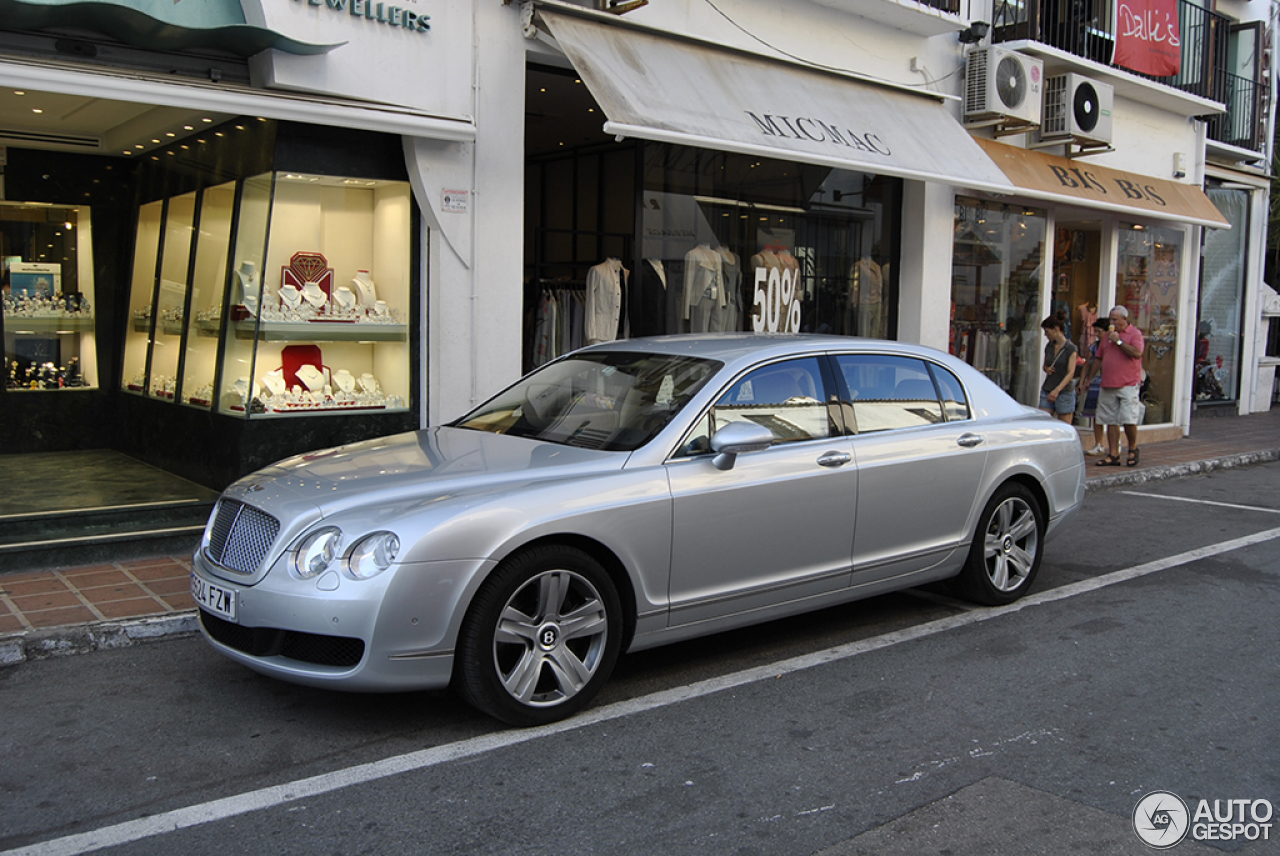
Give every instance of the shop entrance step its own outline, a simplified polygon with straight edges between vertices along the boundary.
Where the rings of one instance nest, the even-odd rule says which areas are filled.
[[[18,514],[0,514],[0,574],[72,565],[80,565],[165,554],[180,554],[194,551],[214,504],[211,500],[188,499]]]

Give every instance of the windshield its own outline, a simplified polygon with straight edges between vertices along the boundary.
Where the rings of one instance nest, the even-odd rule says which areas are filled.
[[[543,367],[454,423],[458,427],[524,437],[572,446],[611,451],[633,451],[648,442],[663,428],[722,364],[711,360],[646,353],[598,352],[571,356]]]

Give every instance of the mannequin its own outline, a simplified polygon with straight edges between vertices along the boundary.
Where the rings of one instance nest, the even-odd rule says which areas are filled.
[[[325,385],[325,377],[323,371],[309,364],[300,366],[296,373],[298,378],[306,388],[308,390],[313,392],[322,390]]]
[[[360,270],[353,279],[354,292],[358,299],[358,304],[363,307],[372,308],[377,300],[376,289],[368,271]]]
[[[359,385],[364,392],[371,395],[380,391],[380,386],[377,380],[371,373],[365,372],[359,377]]]
[[[278,396],[283,395],[286,391],[286,384],[283,375],[283,369],[277,369],[266,374],[263,379],[264,384],[273,396]]]
[[[340,369],[334,374],[333,379],[340,391],[344,393],[350,394],[354,392],[356,384],[356,379],[347,369]]]
[[[727,305],[727,299],[723,272],[724,258],[706,242],[690,250],[685,256],[683,318],[689,321],[689,332],[706,332],[711,330],[713,313],[723,311]]]
[[[346,311],[352,310],[357,304],[357,298],[352,289],[345,286],[341,286],[336,289],[333,296],[336,308]]]
[[[302,300],[302,292],[291,284],[286,284],[281,287],[279,292],[282,302],[283,308],[287,310],[295,310],[300,307]]]
[[[586,300],[584,336],[588,345],[618,339],[619,325],[622,316],[623,294],[629,273],[623,266],[620,259],[613,257],[589,269],[586,281]]]
[[[302,291],[302,297],[311,305],[317,309],[319,309],[327,303],[328,296],[318,282],[306,282]]]
[[[240,302],[252,314],[256,313],[261,297],[261,281],[254,262],[247,260],[242,262],[236,273],[240,286]]]

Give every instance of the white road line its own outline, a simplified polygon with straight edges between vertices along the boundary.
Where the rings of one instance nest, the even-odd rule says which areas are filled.
[[[411,771],[420,770],[636,714],[897,645],[1090,592],[1167,569],[1280,538],[1280,527],[1188,551],[1026,597],[1012,605],[965,613],[840,646],[590,710],[570,720],[536,728],[505,731],[411,753],[94,830],[2,852],[0,856],[74,856],[104,848],[124,845],[150,837],[273,807]]]
[[[1134,496],[1207,505],[1226,508],[1275,514],[1280,514],[1280,509],[1228,503],[1184,497],[1164,495],[1133,491],[1119,491],[1125,494]]]

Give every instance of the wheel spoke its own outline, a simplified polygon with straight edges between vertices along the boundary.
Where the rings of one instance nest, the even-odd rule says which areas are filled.
[[[508,605],[499,619],[495,639],[495,643],[522,644],[531,644],[536,637],[538,627],[531,617]]]
[[[1024,509],[1022,513],[1012,526],[1010,533],[1016,541],[1021,541],[1036,533],[1036,521],[1034,515],[1030,509]]]
[[[503,683],[510,694],[517,699],[523,702],[528,702],[532,697],[537,685],[543,661],[543,656],[532,650],[523,652],[519,660],[510,672],[502,678]]]
[[[560,626],[565,640],[594,636],[604,632],[607,627],[607,619],[604,606],[599,600],[593,599],[563,617]]]
[[[566,698],[570,697],[578,693],[591,677],[593,673],[569,648],[561,647],[548,655],[546,662],[550,667],[560,689]]]
[[[1019,578],[1024,578],[1029,572],[1033,563],[1033,558],[1031,554],[1019,547],[1015,547],[1008,557],[1010,563],[1014,566],[1015,572]]]
[[[999,508],[996,517],[996,527],[998,535],[1002,537],[1010,532],[1013,512],[1013,502],[1004,502]]]
[[[990,575],[992,583],[998,590],[1005,590],[1008,585],[1008,578],[1009,564],[1006,558],[1002,553],[996,556]]]
[[[558,619],[569,587],[569,575],[562,572],[552,572],[542,575],[539,579],[538,606],[538,617],[545,621]]]

